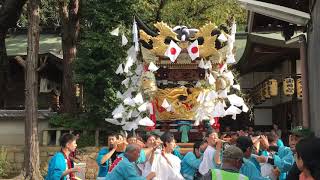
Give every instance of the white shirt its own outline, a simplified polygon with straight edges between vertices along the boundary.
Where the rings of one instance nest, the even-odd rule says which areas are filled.
[[[166,158],[164,158],[161,154],[157,154],[154,159],[152,164],[151,171],[156,173],[156,178],[153,179],[156,180],[182,180],[184,179],[182,175],[180,174],[181,166],[181,160],[176,156],[172,154],[165,154]],[[166,159],[167,158],[171,165],[171,167],[169,164]]]
[[[215,166],[214,159],[214,155],[216,150],[212,147],[213,146],[208,145],[203,155],[203,159],[201,163],[200,162],[199,171],[202,175],[204,175],[209,172],[210,169],[216,168]]]

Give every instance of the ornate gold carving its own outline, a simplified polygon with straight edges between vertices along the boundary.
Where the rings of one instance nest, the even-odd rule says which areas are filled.
[[[157,119],[162,121],[169,120],[194,120],[194,116],[195,114],[194,110],[198,105],[197,98],[199,94],[202,90],[201,88],[167,88],[162,90],[158,90],[156,94],[155,95],[156,107],[157,111]],[[161,106],[165,98],[172,107],[172,112],[168,112],[163,108]]]
[[[219,52],[217,50],[215,47],[215,43],[217,36],[211,36],[211,32],[215,29],[217,28],[213,23],[209,23],[200,28],[199,33],[198,31],[195,35],[195,39],[201,37],[205,38],[204,39],[204,43],[201,45],[199,45],[199,49],[200,57],[205,58],[206,58]]]
[[[150,41],[152,37],[152,36],[149,35],[142,30],[139,30],[140,35],[140,39],[148,43]]]
[[[153,96],[153,95],[157,90],[156,82],[154,74],[151,72],[144,72],[141,77],[141,83],[140,83],[143,93],[149,96]]]
[[[167,37],[172,37],[174,40],[179,41],[177,38],[177,34],[172,30],[173,29],[169,27],[166,23],[162,22],[158,22],[155,24],[154,25],[159,31],[159,35],[156,37],[160,36],[164,38]]]
[[[216,87],[216,91],[223,90],[225,90],[228,86],[227,80],[223,77],[221,76],[219,77],[218,77],[215,83]]]
[[[140,39],[146,42],[152,41],[153,48],[154,49],[150,50],[158,56],[164,56],[165,53],[168,47],[168,45],[164,43],[164,42],[167,37],[171,37],[173,39],[177,41],[180,41],[177,39],[177,35],[166,23],[162,22],[158,22],[155,24],[154,25],[159,31],[158,35],[155,37],[154,37],[147,35],[144,31],[140,30]]]

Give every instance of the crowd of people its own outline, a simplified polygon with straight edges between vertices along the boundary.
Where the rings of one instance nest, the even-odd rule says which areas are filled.
[[[184,179],[189,180],[197,179],[204,180],[239,180],[237,179],[250,180],[320,180],[320,139],[315,137],[313,132],[308,129],[301,127],[294,128],[289,136],[289,145],[285,146],[281,139],[281,132],[276,126],[269,132],[262,132],[254,131],[252,126],[245,131],[231,131],[227,128],[225,132],[219,133],[212,128],[207,131],[206,136],[203,140],[194,142],[193,151],[187,153],[182,155],[177,145],[173,134],[169,132],[165,132],[160,136],[156,134],[149,134],[144,138],[132,135],[126,137],[121,134],[110,134],[107,138],[107,146],[102,148],[98,153],[96,160],[99,167],[98,180],[152,180],[180,180]],[[48,171],[47,180],[60,179],[74,179],[74,173],[79,170],[72,167],[72,162],[68,155],[76,149],[76,137],[70,134],[67,134],[61,137],[61,151],[57,153],[50,161]]]

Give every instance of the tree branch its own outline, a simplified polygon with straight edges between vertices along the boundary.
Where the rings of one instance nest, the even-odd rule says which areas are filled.
[[[201,15],[203,13],[205,13],[203,12],[215,6],[215,4],[210,4],[212,5],[203,6],[202,8],[191,14],[188,14],[188,17],[197,17]]]
[[[40,59],[41,60],[40,64],[41,63],[39,67],[37,68],[37,72],[41,71],[48,63],[47,59],[48,61],[48,56],[47,55],[42,59],[44,60]]]
[[[24,68],[26,68],[26,62],[21,56],[17,56],[13,59],[17,60],[15,61]]]
[[[165,0],[160,0],[160,3],[158,8],[156,12],[156,20],[155,18],[156,22],[160,22],[161,20],[161,11],[163,8],[166,2]]]
[[[65,26],[68,24],[69,20],[68,9],[66,0],[59,0],[59,11],[62,22],[62,25]]]

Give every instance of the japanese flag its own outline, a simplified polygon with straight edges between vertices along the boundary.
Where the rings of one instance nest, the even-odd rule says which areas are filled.
[[[171,62],[175,62],[175,61],[179,55],[181,51],[181,49],[175,42],[171,40],[170,44],[164,55],[168,57],[169,57]]]
[[[196,39],[188,48],[188,52],[190,57],[191,57],[192,61],[195,60],[198,56],[199,58],[199,53],[198,42]]]

